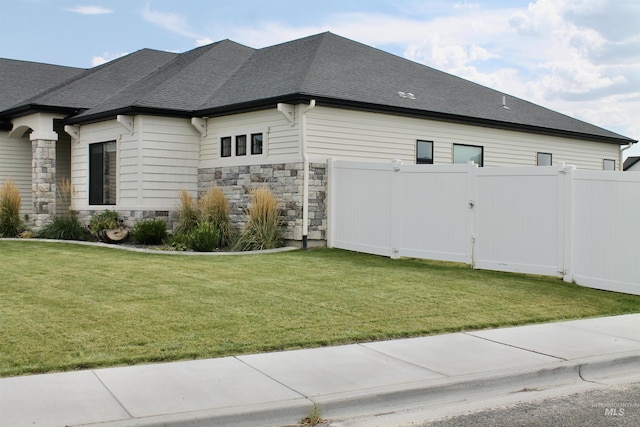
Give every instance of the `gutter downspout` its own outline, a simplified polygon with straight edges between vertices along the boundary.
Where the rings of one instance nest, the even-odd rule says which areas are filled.
[[[308,215],[309,193],[309,158],[307,150],[307,131],[306,116],[307,112],[315,108],[316,104],[315,99],[312,99],[307,107],[303,111],[301,119],[301,147],[303,162],[303,227],[302,238],[303,250],[308,249],[308,238],[309,220]]]

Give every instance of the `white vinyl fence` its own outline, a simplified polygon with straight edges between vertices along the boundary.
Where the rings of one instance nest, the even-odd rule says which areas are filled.
[[[475,165],[405,165],[398,161],[390,163],[369,163],[329,160],[329,209],[327,246],[393,257],[412,257],[469,263],[475,268],[556,276],[585,286],[640,295],[640,173],[578,170],[571,166],[479,168]]]

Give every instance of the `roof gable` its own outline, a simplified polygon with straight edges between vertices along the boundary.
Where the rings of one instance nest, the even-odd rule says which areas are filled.
[[[192,50],[176,56],[156,70],[92,108],[75,117],[79,118],[99,116],[104,113],[135,108],[144,109],[158,109],[178,111],[190,113],[194,110],[231,76],[240,65],[254,53],[254,49],[239,44],[231,41],[226,40]]]
[[[63,106],[67,108],[82,109],[92,108],[117,93],[127,90],[138,81],[176,57],[179,54],[148,49],[143,49],[133,53],[88,70],[76,76],[58,89],[44,95],[30,99],[29,103],[40,106]]]

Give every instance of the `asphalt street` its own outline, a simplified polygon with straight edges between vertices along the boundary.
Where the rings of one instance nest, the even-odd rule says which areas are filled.
[[[518,404],[511,406],[488,409],[431,422],[413,425],[423,427],[528,427],[546,427],[550,426],[567,427],[635,427],[640,425],[640,383],[632,383],[612,386],[605,388]]]

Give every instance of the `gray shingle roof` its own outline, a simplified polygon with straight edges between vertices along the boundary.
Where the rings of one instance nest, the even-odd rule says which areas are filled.
[[[327,32],[257,50],[226,40],[178,54],[145,49],[93,69],[74,75],[57,89],[28,100],[29,105],[72,107],[83,111],[69,118],[70,122],[94,121],[125,112],[150,112],[169,115],[221,115],[244,109],[273,108],[276,102],[303,102],[313,98],[326,104],[380,111],[527,131],[582,137],[620,144],[628,144],[634,140],[517,98],[506,96],[508,109],[502,107],[503,93]],[[0,118],[5,106],[10,102],[0,99]]]
[[[624,161],[623,166],[623,170],[627,170],[634,166],[636,164],[640,162],[640,156],[630,156]]]
[[[188,113],[192,112],[224,83],[243,62],[253,54],[255,50],[231,41],[226,40],[192,50],[180,55],[177,55],[158,69],[123,90],[119,91],[110,97],[75,117],[79,118],[88,117],[128,108],[143,108],[161,110],[170,110]]]
[[[85,69],[54,65],[0,58],[0,111],[7,110],[35,96],[53,88],[62,82],[86,70]]]

